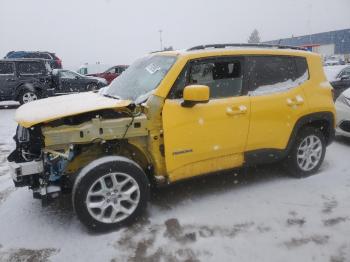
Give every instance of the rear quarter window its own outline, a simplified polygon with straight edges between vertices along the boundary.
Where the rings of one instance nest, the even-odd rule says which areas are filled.
[[[299,85],[308,79],[308,71],[306,59],[301,57],[283,56],[255,56],[249,58],[249,90],[249,95],[264,95],[286,91]]]

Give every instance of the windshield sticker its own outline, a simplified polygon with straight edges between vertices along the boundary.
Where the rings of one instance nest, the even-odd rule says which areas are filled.
[[[157,65],[153,63],[149,64],[145,69],[151,74],[154,74],[155,73],[161,69],[160,66]]]

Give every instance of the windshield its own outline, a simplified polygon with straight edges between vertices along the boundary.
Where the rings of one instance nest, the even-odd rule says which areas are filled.
[[[161,82],[176,60],[176,56],[149,55],[140,59],[135,62],[117,78],[113,81],[109,87],[103,92],[103,95],[119,98],[131,100],[137,103],[145,101],[152,92]]]

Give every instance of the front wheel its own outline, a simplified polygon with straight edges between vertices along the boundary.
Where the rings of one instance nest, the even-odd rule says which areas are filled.
[[[139,217],[146,207],[149,196],[149,185],[148,178],[140,167],[135,163],[124,157],[115,157],[111,156],[102,158],[92,162],[81,171],[76,180],[73,189],[73,205],[79,219],[82,223],[90,229],[97,231],[101,231],[113,229],[119,226],[129,224]]]
[[[322,132],[318,129],[310,127],[306,127],[299,132],[294,145],[291,150],[286,160],[286,165],[289,172],[292,176],[297,177],[306,177],[313,174],[317,172],[323,161],[325,156],[326,149],[326,145],[325,138]]]

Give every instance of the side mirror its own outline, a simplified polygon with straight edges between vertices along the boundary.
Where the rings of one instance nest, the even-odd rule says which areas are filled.
[[[184,100],[181,105],[184,107],[193,107],[195,104],[200,103],[207,103],[209,100],[209,87],[204,85],[189,85],[184,88],[183,93],[183,98]]]

